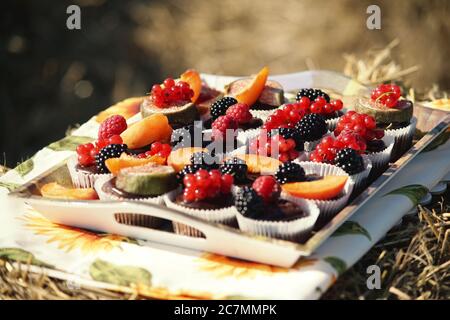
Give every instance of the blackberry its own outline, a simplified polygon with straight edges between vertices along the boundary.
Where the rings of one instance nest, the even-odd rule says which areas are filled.
[[[298,164],[294,162],[285,162],[279,166],[277,172],[275,173],[275,177],[277,181],[281,184],[289,183],[290,182],[294,182],[305,181],[306,179],[306,175],[304,169]]]
[[[352,175],[364,171],[364,165],[362,155],[358,154],[356,150],[349,148],[345,148],[338,151],[334,159],[334,164],[339,167],[340,167],[349,174]]]
[[[264,214],[264,203],[262,198],[250,187],[246,186],[239,190],[236,195],[235,200],[235,206],[238,211],[244,216],[249,218],[256,219],[260,216]]]
[[[218,162],[219,162],[218,158],[207,152],[197,152],[192,155],[190,159],[191,164],[198,165],[199,165],[203,168],[209,170],[213,169],[217,169],[219,166]]]
[[[205,169],[200,165],[196,164],[192,164],[190,165],[186,165],[182,170],[177,173],[177,180],[179,184],[181,184],[183,183],[183,179],[186,174],[193,174],[197,172],[198,170],[203,169]]]
[[[213,121],[219,117],[220,116],[225,115],[226,112],[229,107],[239,102],[235,98],[231,97],[224,97],[214,102],[211,106],[210,112],[212,120]]]
[[[304,142],[301,138],[301,136],[297,130],[293,128],[286,128],[282,127],[271,131],[270,135],[273,136],[274,134],[273,132],[280,134],[284,139],[290,139],[290,138],[294,140],[296,145],[295,149],[298,151],[303,151],[304,149]]]
[[[328,94],[319,89],[305,88],[299,90],[296,96],[296,100],[298,101],[303,97],[308,97],[312,103],[317,97],[322,96],[327,102],[328,103],[330,102],[330,98]]]
[[[241,159],[236,157],[232,157],[234,158],[228,159],[219,167],[219,169],[222,174],[229,174],[233,176],[234,178],[235,183],[244,183],[248,181],[247,173],[248,167],[244,160]]]
[[[122,153],[127,151],[127,149],[128,149],[126,144],[111,144],[101,149],[97,155],[95,157],[96,167],[99,173],[109,173],[109,171],[105,164],[105,160],[112,158],[119,158]]]
[[[296,125],[296,129],[300,138],[304,141],[314,141],[319,139],[327,133],[328,129],[327,125],[324,119],[321,115],[317,114],[306,114]]]

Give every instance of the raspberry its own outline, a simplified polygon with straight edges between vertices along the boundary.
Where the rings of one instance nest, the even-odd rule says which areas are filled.
[[[387,106],[385,107],[391,108],[395,107],[402,93],[400,87],[394,84],[382,84],[376,87],[372,92],[371,97],[372,101],[381,103],[381,104]]]
[[[265,203],[271,203],[275,201],[279,197],[281,190],[280,186],[277,182],[273,176],[260,176],[253,182],[252,187],[261,198],[263,198]]]
[[[235,130],[238,128],[237,123],[233,118],[227,115],[223,116],[221,116],[216,119],[212,124],[212,138],[220,140],[220,139],[225,140],[226,136],[227,130]]]
[[[227,109],[226,114],[227,115],[231,117],[239,124],[244,124],[250,122],[253,117],[249,110],[250,109],[248,105],[244,103],[238,103],[233,105]]]
[[[113,115],[109,117],[106,120],[101,123],[98,134],[98,139],[100,140],[104,140],[109,138],[115,135],[119,135],[124,131],[127,129],[127,125],[126,120],[123,116],[119,115]]]

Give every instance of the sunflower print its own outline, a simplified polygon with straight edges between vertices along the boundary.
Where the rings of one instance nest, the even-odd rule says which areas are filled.
[[[47,243],[56,243],[58,248],[67,252],[69,252],[75,249],[79,249],[84,253],[96,253],[102,251],[109,251],[115,249],[121,249],[121,242],[132,242],[129,238],[122,236],[111,234],[101,234],[77,228],[54,223],[50,221],[34,211],[31,210],[19,219],[25,222],[25,227],[36,234],[48,237]]]

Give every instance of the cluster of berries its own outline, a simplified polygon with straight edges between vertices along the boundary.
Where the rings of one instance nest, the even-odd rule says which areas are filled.
[[[279,184],[273,176],[267,175],[265,176],[260,176],[253,182],[252,187],[259,196],[263,199],[264,203],[268,204],[269,203],[273,203],[279,197],[281,192],[281,188]]]
[[[286,104],[273,112],[267,119],[262,128],[263,129],[270,130],[278,128],[294,128],[297,123],[302,119],[307,112],[308,106],[301,102]]]
[[[261,134],[251,140],[249,144],[249,152],[251,153],[258,154],[264,156],[272,157],[276,158],[282,162],[293,160],[299,156],[299,152],[296,147],[297,147],[296,141],[292,138],[285,138],[279,133],[272,135],[268,135],[266,130],[261,130]]]
[[[170,154],[172,150],[170,144],[168,144],[162,143],[158,141],[151,144],[150,150],[146,151],[147,152],[140,153],[136,156],[139,158],[145,158],[150,157],[156,155],[162,158],[166,158],[167,159]]]
[[[109,117],[101,123],[98,134],[98,140],[93,143],[81,144],[76,149],[79,164],[83,166],[89,166],[95,163],[97,154],[104,148],[110,145],[117,144],[119,145],[123,143],[122,139],[120,134],[127,129],[127,125],[126,120],[123,116],[118,115],[114,115]]]
[[[343,132],[353,132],[363,137],[366,141],[370,141],[376,139],[381,139],[384,135],[384,131],[381,129],[376,129],[376,122],[375,118],[369,115],[365,114],[360,114],[354,111],[349,111],[338,120],[337,126],[334,132],[335,136],[339,135]]]
[[[216,120],[212,124],[212,135],[213,139],[225,139],[226,135],[226,130],[236,130],[239,124],[243,124],[247,123],[251,121],[253,117],[251,113],[248,105],[244,103],[237,103],[232,105],[227,108],[224,115],[218,116]]]
[[[310,155],[310,160],[314,162],[320,162],[333,164],[338,151],[346,148],[350,148],[356,150],[360,154],[364,153],[366,146],[364,140],[358,135],[351,133],[345,133],[335,138],[328,136],[324,137],[314,150]]]
[[[227,174],[223,174],[218,170],[209,170],[201,169],[197,171],[198,172],[185,174],[183,180],[184,187],[183,197],[184,201],[191,202],[214,198],[221,194],[229,194],[234,180],[232,175]]]
[[[371,99],[376,102],[380,102],[383,105],[389,108],[392,108],[396,106],[397,102],[401,96],[402,92],[401,93],[401,89],[398,85],[390,84],[381,84],[374,89],[371,94]]]
[[[194,91],[192,90],[187,82],[181,81],[175,82],[172,78],[168,78],[163,81],[163,86],[157,84],[152,86],[151,94],[153,102],[156,106],[161,108],[170,106],[182,102],[186,102],[191,100],[194,95]]]

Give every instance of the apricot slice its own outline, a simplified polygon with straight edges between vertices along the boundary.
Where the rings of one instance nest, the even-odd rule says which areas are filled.
[[[141,103],[142,103],[145,97],[131,97],[133,98],[128,98],[113,105],[98,114],[95,119],[98,124],[102,122],[107,118],[112,115],[122,115],[126,119],[130,118],[139,112]]]
[[[348,178],[349,177],[343,176],[326,176],[322,179],[313,181],[287,183],[282,185],[282,190],[294,196],[303,198],[307,199],[326,200],[332,199],[338,196],[342,191]]]
[[[167,160],[168,165],[172,166],[176,172],[177,172],[181,171],[184,167],[185,166],[191,164],[190,159],[193,154],[197,152],[205,151],[206,149],[199,147],[188,147],[186,148],[180,148],[176,150],[171,152]]]
[[[200,94],[202,87],[202,82],[199,74],[196,70],[190,69],[189,69],[180,76],[180,80],[187,82],[192,90],[194,91],[194,95],[191,99],[192,102],[196,102]]]
[[[241,103],[245,103],[250,106],[254,104],[258,99],[265,87],[266,82],[268,77],[269,71],[268,67],[263,67],[251,82],[239,92],[235,94],[236,100]]]
[[[133,124],[126,129],[121,135],[124,144],[127,144],[128,148],[133,149],[140,148],[148,145],[156,141],[165,142],[169,142],[172,133],[172,129],[170,125],[166,116],[162,114],[153,114]]]
[[[48,198],[60,199],[83,200],[95,200],[99,198],[96,192],[93,188],[67,188],[62,186],[55,182],[51,182],[53,183],[48,183],[44,185],[39,189],[43,197]]]
[[[118,158],[112,158],[105,160],[105,164],[108,169],[113,175],[117,175],[117,174],[121,169],[131,167],[142,166],[147,164],[152,163],[163,165],[166,163],[166,159],[162,157],[156,155],[146,158],[139,158],[128,155],[124,153]]]
[[[276,172],[281,162],[277,159],[260,155],[254,154],[240,154],[235,156],[245,161],[248,167],[248,171],[251,173],[272,173]]]

